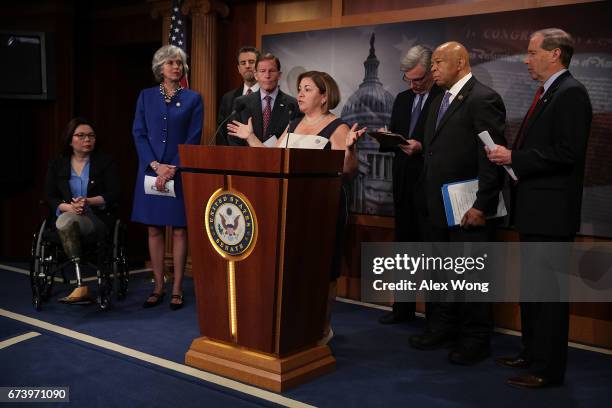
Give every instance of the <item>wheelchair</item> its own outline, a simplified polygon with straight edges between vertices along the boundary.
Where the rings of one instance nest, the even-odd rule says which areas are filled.
[[[126,225],[116,219],[111,236],[109,235],[106,249],[100,249],[99,244],[90,237],[84,237],[82,245],[83,251],[78,263],[68,257],[65,253],[54,226],[48,225],[49,221],[45,219],[33,235],[30,265],[30,280],[32,292],[32,303],[35,310],[40,311],[44,302],[48,301],[51,297],[55,281],[63,281],[63,283],[70,283],[66,276],[66,270],[70,266],[82,269],[95,269],[98,284],[97,303],[101,310],[108,310],[111,306],[111,299],[114,291],[118,300],[123,300],[127,294],[129,278],[129,274],[126,250]],[[106,250],[106,255],[103,261],[106,265],[100,265],[98,253],[101,250]],[[61,274],[61,278],[55,276],[59,273]]]

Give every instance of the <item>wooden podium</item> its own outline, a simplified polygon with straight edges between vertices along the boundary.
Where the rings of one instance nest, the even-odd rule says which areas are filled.
[[[186,355],[186,364],[244,382],[279,392],[335,369],[335,361],[328,347],[316,344],[323,332],[340,194],[342,168],[344,155],[343,151],[182,145],[179,149],[199,324],[201,337],[195,339]]]

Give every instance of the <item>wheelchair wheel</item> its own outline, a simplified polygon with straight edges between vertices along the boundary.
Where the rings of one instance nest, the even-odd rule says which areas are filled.
[[[38,232],[34,234],[32,244],[30,267],[30,280],[32,292],[32,303],[35,310],[40,311],[42,308],[42,303],[50,298],[53,284],[53,277],[51,273],[53,260],[51,249],[43,240],[42,236],[46,225],[46,220],[42,222]]]
[[[40,293],[38,286],[34,286],[33,288],[32,301],[33,306],[36,311],[41,311],[42,309],[42,301]]]
[[[98,305],[101,310],[109,310],[111,306],[111,297],[110,293],[106,293],[104,294],[100,294],[98,297]]]
[[[101,310],[106,310],[110,309],[111,305],[112,289],[112,284],[109,276],[105,274],[98,270],[98,283],[99,289],[97,300],[98,305]]]
[[[128,288],[129,278],[129,274],[126,251],[126,227],[117,220],[115,226],[113,240],[113,250],[112,267],[115,285],[117,300],[123,300],[126,296]]]

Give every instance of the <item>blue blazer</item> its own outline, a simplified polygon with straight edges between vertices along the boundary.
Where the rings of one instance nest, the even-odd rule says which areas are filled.
[[[155,172],[149,166],[152,161],[179,166],[178,144],[199,144],[203,125],[203,104],[201,96],[197,93],[188,89],[182,89],[167,105],[161,95],[158,86],[141,91],[139,96],[132,131],[139,160],[138,173],[135,188],[132,220],[149,225],[170,225],[180,227],[185,227],[186,223],[181,181],[179,173],[174,177],[176,198],[163,197],[144,194],[144,175],[156,176]]]

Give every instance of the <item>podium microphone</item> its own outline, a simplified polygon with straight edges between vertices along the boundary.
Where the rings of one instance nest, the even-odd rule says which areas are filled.
[[[290,121],[291,120],[293,119],[293,115],[296,110],[298,109],[296,105],[294,103],[290,103],[289,105],[288,103],[288,108],[287,110]]]
[[[224,124],[231,118],[235,115],[242,112],[246,107],[245,103],[241,101],[238,101],[234,110],[220,123],[215,132],[212,138],[207,141],[207,146],[213,140],[214,140]]]
[[[297,108],[297,107],[294,103],[290,103],[288,106],[288,110],[287,110],[289,118],[289,122],[291,122],[293,118],[293,114]],[[288,148],[289,139],[291,132],[287,131],[285,147],[285,149]]]

